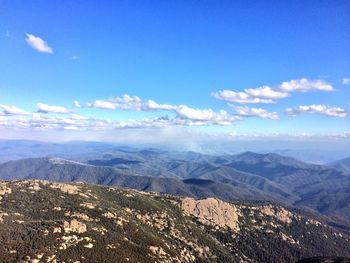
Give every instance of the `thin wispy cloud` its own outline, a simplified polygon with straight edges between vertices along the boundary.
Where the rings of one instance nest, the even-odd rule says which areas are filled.
[[[218,99],[242,104],[261,104],[276,103],[276,100],[286,98],[290,96],[294,92],[324,91],[334,91],[333,86],[329,84],[322,80],[311,80],[304,78],[300,79],[287,81],[282,83],[276,87],[262,86],[263,87],[243,89],[245,90],[243,91],[224,90],[212,93],[212,97],[213,96]]]
[[[6,38],[14,40],[15,39],[17,38],[8,30],[6,30],[5,35]]]
[[[300,114],[307,113],[325,115],[331,117],[338,117],[342,118],[347,116],[348,112],[344,109],[339,107],[332,107],[325,105],[301,105],[296,108],[287,108],[285,111],[286,114],[290,116],[295,116]]]
[[[32,34],[27,33],[26,36],[27,36],[26,39],[25,39],[29,46],[38,51],[38,52],[45,53],[53,54],[53,49],[48,45],[46,41],[45,41],[41,38]]]
[[[49,105],[42,103],[37,103],[38,112],[41,113],[49,113],[64,114],[68,114],[72,112],[66,108],[61,106]]]
[[[80,108],[81,106],[80,102],[76,100],[74,101],[73,102],[73,106],[77,108]]]
[[[350,85],[350,78],[344,78],[342,81],[343,84],[346,85]]]

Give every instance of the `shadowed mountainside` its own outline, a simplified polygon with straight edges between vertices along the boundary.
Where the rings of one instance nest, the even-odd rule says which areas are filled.
[[[152,191],[177,195],[182,195],[194,197],[204,197],[215,196],[225,200],[257,200],[276,200],[273,196],[264,193],[248,185],[243,186],[241,185],[236,186],[208,180],[182,180],[175,178],[158,177],[142,176],[133,174],[131,170],[120,169],[112,167],[99,166],[95,166],[59,158],[34,158],[32,159],[24,159],[16,161],[11,161],[0,165],[0,180],[38,179],[53,181],[68,182],[82,182],[106,185],[114,185],[136,189],[146,191]]]
[[[350,173],[326,166],[305,163],[295,159],[274,154],[260,154],[249,152],[237,155],[210,156],[191,152],[172,152],[155,149],[137,150],[133,148],[121,148],[117,150],[108,150],[94,151],[74,157],[71,161],[58,158],[37,158],[21,160],[0,164],[0,179],[44,179],[56,181],[82,181],[92,183],[123,186],[143,190],[196,197],[215,196],[225,200],[272,200],[302,207],[308,207],[327,215],[350,218]]]
[[[350,173],[350,158],[346,158],[344,159],[343,159],[329,163],[328,165],[337,169],[342,170],[346,172]]]

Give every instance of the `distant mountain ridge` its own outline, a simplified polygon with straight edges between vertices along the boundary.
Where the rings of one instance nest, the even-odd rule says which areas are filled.
[[[273,196],[282,201],[310,207],[321,212],[349,217],[350,211],[346,201],[349,195],[350,178],[348,173],[323,165],[310,164],[288,157],[281,156],[273,153],[265,154],[260,154],[252,152],[248,152],[237,155],[213,156],[196,154],[195,158],[188,160],[184,156],[178,155],[174,159],[171,154],[165,154],[164,152],[160,155],[151,154],[141,155],[136,152],[136,154],[127,158],[137,158],[142,161],[135,165],[129,165],[127,169],[143,172],[147,174],[167,177],[174,176],[182,178],[202,178],[221,182],[227,184],[238,185],[241,183],[247,184]],[[143,170],[142,162],[158,172],[149,174],[147,169]],[[329,202],[324,201],[327,196],[331,197]]]
[[[153,191],[163,193],[196,197],[201,197],[216,196],[224,200],[235,200],[242,199],[253,200],[257,199],[262,200],[276,200],[274,197],[263,192],[248,185],[243,186],[235,186],[214,181],[197,179],[195,180],[182,180],[177,178],[142,176],[129,170],[103,166],[96,166],[59,158],[45,157],[47,158],[34,158],[11,161],[0,165],[0,180],[10,180],[37,179],[61,182],[82,182],[106,185],[114,185],[147,191]],[[203,182],[211,182],[204,185]]]
[[[0,141],[0,160],[13,159],[21,159],[16,163],[0,163],[0,178],[31,178],[46,179],[56,181],[82,181],[94,183],[127,187],[143,190],[198,197],[216,196],[225,200],[247,199],[252,200],[270,200],[296,206],[311,208],[326,215],[350,218],[350,174],[346,169],[335,168],[330,166],[310,164],[291,158],[272,153],[265,154],[250,152],[233,155],[210,155],[193,152],[184,152],[147,148],[141,149],[105,143],[77,142],[63,144],[47,143],[28,141]],[[61,158],[67,160],[66,163],[54,165],[46,159],[36,158],[26,161],[21,157],[30,156],[49,156],[45,158]]]
[[[342,170],[346,172],[350,173],[350,156],[349,158],[345,158],[340,160],[329,163],[328,166],[330,166],[340,170]]]
[[[152,148],[146,145],[141,145],[127,146],[116,143],[97,142],[89,141],[75,141],[58,143],[28,140],[0,140],[0,163],[3,162],[25,158],[34,158],[52,156],[57,156],[69,159],[82,154],[91,153],[95,153],[99,151],[118,151],[126,153],[139,151],[160,152],[171,152],[173,155],[184,156],[183,149],[175,154],[175,150],[170,148],[166,145],[160,145],[156,148]],[[270,143],[239,142],[232,144],[229,143],[217,145],[203,145],[202,150],[207,150],[206,154],[215,155],[239,154],[243,152],[252,151],[260,153],[265,153],[272,152],[284,156],[290,156],[303,161],[315,163],[327,163],[345,158],[350,156],[350,149],[347,144],[332,142],[337,145],[332,149],[326,144],[319,143],[317,149],[313,143],[309,149],[305,144],[300,142],[294,147],[288,148],[287,144],[283,141],[279,142],[274,141]],[[188,160],[192,156],[204,155],[191,151],[187,151],[186,157]],[[167,149],[168,150],[161,150],[158,148]]]
[[[66,160],[54,157],[26,159],[0,164],[0,179],[10,180],[15,179],[40,179],[69,182],[81,181],[91,183],[122,186],[142,190],[196,197],[216,196],[224,200],[271,200],[301,207],[308,207],[325,214],[350,218],[350,190],[350,176],[346,172],[327,166],[304,163],[293,158],[281,156],[273,153],[267,154],[261,154],[250,152],[237,155],[212,156],[189,152],[172,152],[154,149],[136,150],[132,148],[125,149],[92,151],[88,153],[77,156],[71,160]]]

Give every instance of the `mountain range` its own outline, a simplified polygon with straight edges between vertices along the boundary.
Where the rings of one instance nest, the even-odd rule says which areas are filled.
[[[191,152],[176,152],[156,149],[152,148],[140,149],[129,147],[122,147],[110,149],[102,148],[93,148],[85,153],[77,154],[73,151],[66,155],[69,159],[58,157],[48,157],[21,159],[0,164],[0,180],[37,179],[66,182],[75,182],[79,181],[97,184],[121,186],[146,191],[153,191],[163,193],[201,198],[214,196],[227,201],[241,200],[262,201],[269,201],[314,210],[330,217],[340,217],[346,220],[350,219],[350,173],[345,170],[329,166],[306,163],[292,158],[272,153],[262,154],[247,152],[236,155],[208,155]]]

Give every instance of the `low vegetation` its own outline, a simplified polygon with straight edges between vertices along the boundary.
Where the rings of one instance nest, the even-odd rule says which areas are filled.
[[[32,180],[32,181],[0,182],[0,262],[7,262],[295,262],[301,258],[315,256],[350,256],[350,239],[346,233],[326,225],[322,217],[315,217],[280,206],[267,203],[256,204],[246,203],[228,203],[213,198],[198,200],[110,187],[85,184],[69,184]]]

